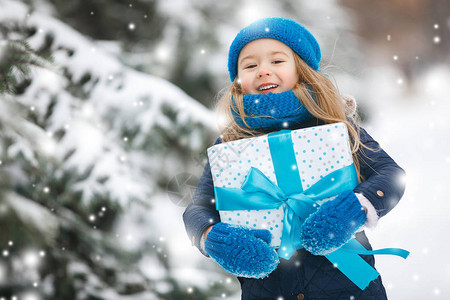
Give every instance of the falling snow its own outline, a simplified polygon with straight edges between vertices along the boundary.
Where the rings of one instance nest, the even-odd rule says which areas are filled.
[[[383,148],[406,170],[407,189],[403,199],[393,211],[381,219],[376,229],[367,232],[374,248],[401,247],[411,251],[411,256],[405,261],[395,258],[378,256],[376,260],[378,269],[382,275],[390,299],[427,299],[432,295],[437,299],[448,299],[450,292],[450,265],[441,254],[450,246],[445,230],[435,230],[450,228],[448,213],[450,203],[447,199],[450,192],[447,178],[450,165],[450,139],[446,138],[450,130],[450,122],[448,116],[450,105],[447,88],[450,77],[450,70],[442,65],[424,71],[419,80],[420,84],[415,92],[405,91],[409,84],[393,65],[365,71],[366,77],[342,85],[343,89],[354,93],[360,106],[365,108],[370,117],[363,125],[380,143]],[[202,256],[190,243],[183,226],[181,217],[182,209],[167,201],[165,193],[154,198],[153,210],[147,214],[135,208],[124,218],[122,226],[114,237],[132,250],[148,234],[130,220],[137,216],[159,221],[147,227],[148,231],[154,231],[158,243],[152,247],[161,254],[168,250],[176,278],[185,285],[187,293],[194,293],[196,288],[208,285],[210,279],[219,281],[224,276],[208,269],[200,269],[197,265],[212,266],[212,261]],[[120,93],[108,91],[106,83],[93,91],[98,99],[107,99],[102,102],[84,105],[78,113],[85,119],[94,118],[108,108],[113,107],[122,111],[127,121],[139,116],[143,128],[166,123],[151,109],[147,109],[139,97],[141,93],[150,94],[156,99],[165,99],[174,108],[183,100],[187,112],[184,118],[193,118],[204,126],[215,126],[213,113],[200,105],[173,85],[154,77],[128,70],[124,90]],[[87,168],[95,159],[99,159],[99,172],[118,175],[116,183],[108,187],[126,204],[128,198],[146,195],[141,187],[149,179],[141,173],[134,173],[114,162],[119,161],[124,165],[134,158],[126,155],[114,148],[112,157],[105,157],[101,151],[109,142],[102,127],[75,120],[69,122],[64,115],[52,121],[69,132],[63,149],[58,149],[51,139],[53,131],[46,133],[46,148],[48,152],[59,155],[78,145],[73,160],[69,160],[70,167]],[[98,77],[108,79],[110,85],[117,79],[114,75],[123,66],[74,32],[65,28],[48,25],[53,30],[59,31],[56,36],[66,36],[79,42],[74,46],[82,60],[73,63],[74,77],[79,78],[89,67],[99,62],[106,67],[96,71]],[[38,205],[33,206],[18,198],[10,203],[42,232],[53,232],[53,215],[44,213]],[[28,252],[19,254],[24,265],[29,268],[37,268],[47,257],[46,251],[31,248]],[[154,278],[165,274],[158,261],[146,256],[143,262],[143,272]],[[434,24],[434,34],[428,37],[428,42],[438,47],[443,45],[445,25]],[[15,242],[11,240],[1,247],[2,259],[10,259],[14,252]],[[155,57],[163,61],[171,58],[170,48],[163,46],[155,49]],[[35,80],[36,88],[44,88],[51,82],[54,86],[59,86],[58,80],[43,81],[44,73]],[[389,54],[388,59],[394,66],[403,60],[403,56]],[[31,112],[37,113],[39,106],[33,103],[38,99],[29,99],[28,107]],[[10,299],[38,300],[35,294],[27,294],[20,298],[14,295]],[[50,29],[31,18],[42,35]],[[93,183],[88,182],[75,188],[88,191]],[[224,294],[217,295],[227,299],[239,299],[239,295]],[[46,194],[52,194],[52,188],[37,186]],[[0,264],[0,281],[7,275]],[[135,23],[129,23],[127,28],[131,31],[137,29]],[[202,55],[210,51],[197,48],[196,53]],[[96,222],[97,215],[89,215],[89,222]],[[236,283],[234,278],[226,278],[225,284]],[[391,34],[386,34],[386,41],[395,42]],[[427,58],[412,54],[418,62]],[[118,135],[120,141],[129,142],[129,138]],[[126,105],[120,101],[124,98],[131,99]],[[95,254],[95,260],[103,260],[103,256]],[[41,282],[32,282],[34,287],[41,287]],[[135,162],[146,162],[141,155]],[[143,115],[136,113],[137,108]],[[325,19],[334,19],[327,15]]]

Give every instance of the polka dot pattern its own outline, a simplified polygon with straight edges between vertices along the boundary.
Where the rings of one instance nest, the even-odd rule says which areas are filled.
[[[325,176],[336,170],[349,165],[353,164],[346,125],[341,123],[319,126],[291,131],[294,151],[303,189],[307,189]],[[220,187],[239,188],[245,180],[250,167],[258,168],[273,182],[277,184],[274,168],[268,143],[268,135],[222,143],[209,148],[208,153],[214,185]],[[248,211],[218,211],[222,221],[233,224],[246,226],[257,229],[268,229],[272,234],[272,240],[271,245],[276,247],[280,245],[284,214],[282,207],[276,209]],[[332,199],[333,198],[323,199],[319,203]]]
[[[336,170],[349,165],[353,163],[347,129],[344,123],[333,124],[307,128],[293,131],[292,136],[294,151],[301,154],[296,156],[296,160],[302,181],[302,186],[304,190],[310,187],[322,178]]]

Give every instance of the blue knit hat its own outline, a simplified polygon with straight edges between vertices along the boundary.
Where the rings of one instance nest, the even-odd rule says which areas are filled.
[[[237,75],[237,64],[239,53],[245,45],[254,40],[267,38],[279,40],[291,48],[295,52],[314,70],[318,70],[321,57],[321,52],[318,43],[312,34],[304,27],[293,20],[281,18],[265,18],[256,21],[241,30],[237,35],[232,43],[229,51],[228,64],[228,70],[231,81],[233,81]]]

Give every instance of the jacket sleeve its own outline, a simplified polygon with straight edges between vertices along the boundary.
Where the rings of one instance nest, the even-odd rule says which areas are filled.
[[[215,200],[214,188],[210,165],[209,160],[208,160],[205,166],[199,182],[194,193],[192,200],[183,214],[183,219],[187,233],[192,243],[192,245],[197,247],[204,255],[209,256],[201,249],[200,244],[201,238],[205,230],[210,226],[220,222],[220,217],[218,212],[215,207]],[[219,137],[214,144],[221,143],[221,139]]]
[[[360,165],[360,172],[366,180],[358,185],[354,190],[355,193],[359,193],[366,197],[370,202],[375,210],[378,218],[384,216],[396,206],[403,195],[405,188],[404,171],[380,146],[363,128],[361,128],[360,137],[363,144],[372,150],[361,148],[358,154],[358,158]]]

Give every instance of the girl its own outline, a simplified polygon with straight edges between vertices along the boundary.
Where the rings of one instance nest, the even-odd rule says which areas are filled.
[[[228,68],[232,85],[218,103],[218,112],[226,117],[226,123],[220,128],[221,136],[215,144],[265,134],[282,129],[296,129],[339,122],[346,123],[349,133],[353,157],[360,184],[352,191],[343,192],[334,199],[325,203],[304,222],[299,233],[304,248],[298,250],[289,260],[279,259],[275,251],[269,244],[271,235],[268,230],[258,230],[222,223],[214,203],[214,188],[209,162],[205,167],[192,201],[187,208],[183,216],[187,232],[193,243],[204,255],[212,257],[226,270],[238,276],[242,291],[242,299],[387,299],[380,276],[362,291],[323,256],[342,246],[353,236],[367,249],[372,249],[362,227],[375,227],[379,217],[386,215],[398,202],[405,191],[401,178],[405,173],[366,131],[358,126],[356,114],[346,114],[345,101],[328,77],[319,70],[321,54],[318,43],[311,33],[301,25],[291,20],[279,18],[265,18],[251,24],[239,32],[229,49]],[[362,255],[372,267],[375,259],[370,255]],[[340,232],[335,236],[328,233]]]

